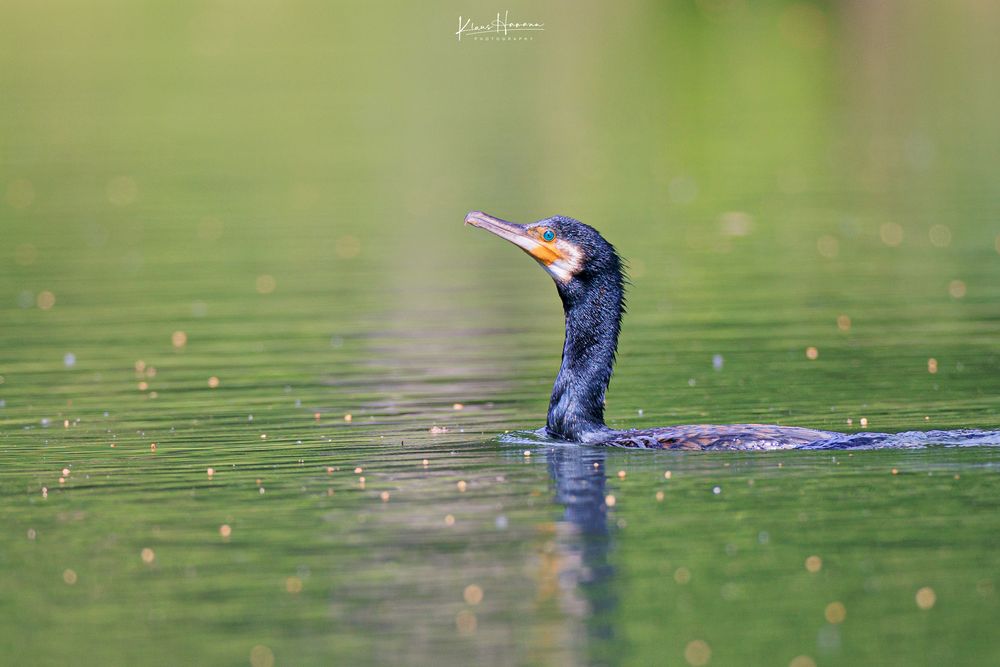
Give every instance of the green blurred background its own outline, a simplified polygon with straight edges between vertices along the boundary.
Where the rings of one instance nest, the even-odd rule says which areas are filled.
[[[671,519],[648,505],[665,468],[688,469],[698,489],[733,462],[766,476],[773,459],[669,459],[612,453],[600,470],[628,469],[646,504],[622,502],[603,548],[616,573],[598,584],[614,605],[559,598],[560,551],[574,523],[559,518],[543,456],[523,461],[491,435],[541,425],[562,335],[561,312],[549,280],[528,258],[460,222],[470,208],[522,222],[563,213],[597,226],[629,260],[633,286],[607,417],[618,427],[691,422],[766,421],[843,430],[997,427],[1000,389],[1000,123],[998,4],[983,0],[798,2],[734,0],[545,3],[111,2],[5,0],[0,7],[0,498],[4,529],[0,553],[0,643],[16,663],[198,662],[232,664],[476,661],[482,664],[699,663],[690,642],[707,640],[714,664],[787,664],[800,654],[820,664],[987,664],[1000,650],[976,625],[996,612],[995,455],[986,451],[894,458],[872,452],[855,459],[855,477],[825,484],[820,459],[781,454],[790,471],[771,496],[744,498],[749,515],[717,516],[693,490]],[[750,548],[785,525],[782,557],[701,573],[692,563],[711,563],[745,523]],[[517,41],[456,38],[459,15],[489,23],[499,10],[546,28]],[[961,493],[938,485],[885,496],[884,471],[903,464],[975,480]],[[457,481],[473,474],[512,483],[466,495],[458,509],[477,517],[460,536],[439,534]],[[822,593],[801,583],[801,563],[820,544],[841,561]],[[913,592],[934,579],[946,619],[914,621]],[[844,623],[822,623],[824,606],[848,589],[861,596]],[[459,607],[467,582],[491,580],[476,624]],[[678,562],[709,584],[696,595],[674,595]],[[881,541],[883,504],[901,525],[897,538]],[[741,598],[724,586],[735,575],[753,592]],[[221,523],[234,525],[233,543],[218,541]],[[206,467],[233,469],[207,486]],[[425,456],[445,471],[418,475]],[[371,466],[366,489],[349,472]],[[922,518],[939,511],[933,540]]]
[[[4,3],[0,63],[4,251],[5,347],[9,351],[42,334],[36,328],[89,321],[88,334],[109,336],[127,311],[175,305],[173,313],[246,313],[231,296],[249,295],[261,274],[275,278],[275,298],[254,308],[282,308],[287,316],[326,318],[331,308],[320,296],[359,282],[407,295],[384,308],[441,307],[440,290],[493,281],[502,270],[511,306],[528,301],[531,308],[505,314],[523,321],[540,303],[559,337],[558,310],[543,275],[458,225],[465,211],[475,207],[522,222],[554,214],[572,215],[602,229],[632,263],[634,318],[663,342],[695,315],[700,339],[728,325],[756,321],[765,328],[816,326],[796,347],[838,345],[836,316],[869,321],[855,342],[914,356],[907,370],[894,365],[895,382],[926,380],[926,359],[945,356],[935,344],[961,341],[968,365],[998,369],[991,334],[996,332],[998,201],[994,173],[1000,153],[999,92],[988,71],[998,58],[993,3],[757,3],[710,1],[508,8],[513,16],[547,23],[529,42],[457,40],[457,16],[493,18],[494,8],[457,3],[427,8],[318,3]],[[636,333],[624,336],[623,369],[640,374],[664,349],[643,360]],[[58,300],[52,312],[18,310],[47,290]],[[376,307],[360,288],[341,295],[365,312]],[[141,326],[134,334],[163,341],[164,332]],[[495,301],[475,306],[492,316],[502,306]],[[475,271],[485,260],[498,265],[492,272]],[[965,330],[967,318],[991,325]]]

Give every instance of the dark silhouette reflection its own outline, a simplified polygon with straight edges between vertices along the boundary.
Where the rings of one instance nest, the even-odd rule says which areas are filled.
[[[612,664],[616,662],[611,651],[611,640],[615,637],[614,612],[617,605],[614,583],[614,569],[609,561],[613,532],[607,523],[605,453],[601,449],[575,446],[551,447],[547,453],[548,470],[555,486],[554,501],[564,507],[562,520],[557,522],[555,546],[559,557],[558,578],[562,611],[581,619],[584,637],[579,637],[586,662],[593,664]]]

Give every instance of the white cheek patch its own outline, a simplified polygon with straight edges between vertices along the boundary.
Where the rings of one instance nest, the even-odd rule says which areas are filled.
[[[548,265],[542,263],[543,268],[555,279],[561,283],[567,283],[579,272],[582,267],[583,261],[582,253],[575,245],[561,241],[556,241],[556,247],[561,256]]]

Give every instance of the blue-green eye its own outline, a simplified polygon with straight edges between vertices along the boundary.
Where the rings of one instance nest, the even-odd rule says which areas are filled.
[[[542,237],[545,241],[549,242],[553,241],[555,237],[555,233],[550,229],[546,229],[543,234]]]

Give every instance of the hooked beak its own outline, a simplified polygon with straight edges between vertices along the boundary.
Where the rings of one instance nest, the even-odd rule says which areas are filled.
[[[517,245],[528,252],[534,247],[539,245],[537,241],[529,236],[524,225],[508,222],[489,215],[481,211],[470,211],[465,218],[465,224],[484,229]]]
[[[528,232],[527,226],[505,221],[480,211],[470,211],[465,218],[465,224],[484,229],[518,246],[547,268],[562,256],[552,245],[543,243]]]

